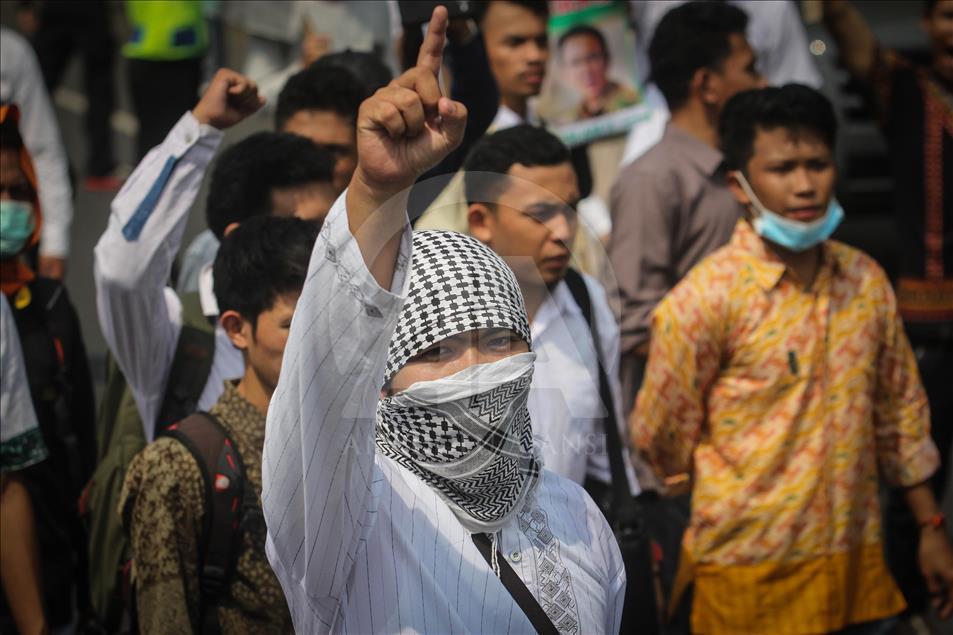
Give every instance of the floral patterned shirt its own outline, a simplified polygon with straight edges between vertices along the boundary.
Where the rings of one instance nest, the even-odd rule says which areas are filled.
[[[895,298],[884,272],[864,253],[832,240],[822,244],[822,262],[814,283],[807,290],[742,219],[728,244],[701,262],[666,297],[654,313],[648,368],[631,422],[633,438],[655,467],[666,475],[690,472],[693,477],[692,516],[683,547],[694,571],[693,631],[701,633],[791,633],[835,631],[848,624],[894,615],[905,606],[883,563],[877,475],[893,486],[911,486],[925,481],[938,466],[938,453],[929,436],[929,411],[915,361],[898,315]]]
[[[180,441],[167,437],[157,439],[136,456],[127,472],[119,507],[125,528],[131,539],[139,629],[144,633],[197,633],[201,617],[199,601],[198,555],[205,511],[204,483],[199,465]],[[236,569],[218,611],[218,619],[223,633],[285,633],[293,631],[283,592],[264,554],[265,527],[263,521],[260,527],[245,531]],[[265,416],[238,393],[233,383],[226,382],[225,391],[210,412],[228,430],[236,445],[245,467],[245,476],[260,501],[261,489],[261,458],[264,440]]]

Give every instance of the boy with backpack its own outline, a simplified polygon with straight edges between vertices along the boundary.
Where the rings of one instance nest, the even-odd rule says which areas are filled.
[[[19,340],[32,403],[49,459],[22,469],[19,476],[32,501],[36,522],[36,535],[47,622],[52,630],[74,624],[77,614],[85,621],[87,606],[85,545],[86,540],[77,512],[76,502],[79,490],[92,471],[96,454],[94,427],[94,392],[78,317],[63,284],[35,270],[29,256],[40,240],[44,219],[38,191],[45,185],[38,183],[33,163],[18,127],[20,112],[14,104],[0,105],[0,288],[8,301]],[[10,608],[0,596],[0,632],[7,632],[12,626]]]
[[[172,425],[133,459],[127,472],[118,508],[132,547],[132,577],[140,632],[204,632],[215,625],[223,633],[281,633],[292,629],[285,598],[264,554],[265,528],[260,508],[261,462],[267,408],[278,377],[291,318],[307,272],[310,255],[318,230],[316,224],[294,218],[258,217],[244,223],[227,236],[214,264],[215,294],[221,310],[220,323],[245,363],[245,373],[238,382],[226,381],[222,395],[207,413],[201,412]]]

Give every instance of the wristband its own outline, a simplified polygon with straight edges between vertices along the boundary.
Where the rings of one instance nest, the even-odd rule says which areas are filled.
[[[924,529],[928,527],[935,529],[939,529],[945,526],[946,520],[944,513],[937,513],[926,521],[919,523],[920,529]]]

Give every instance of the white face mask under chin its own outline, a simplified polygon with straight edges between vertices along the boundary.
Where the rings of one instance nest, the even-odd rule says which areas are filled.
[[[817,245],[830,237],[844,219],[844,212],[838,201],[832,198],[824,215],[814,221],[802,222],[789,219],[765,207],[756,195],[744,175],[737,170],[734,175],[742,189],[750,200],[753,211],[752,226],[757,234],[763,238],[790,251],[801,252]]]

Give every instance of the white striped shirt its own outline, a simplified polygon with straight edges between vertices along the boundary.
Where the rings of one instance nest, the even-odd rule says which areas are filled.
[[[268,527],[267,554],[286,594],[297,633],[473,633],[534,632],[528,619],[487,564],[454,514],[432,489],[408,471],[374,450],[374,427],[388,347],[404,299],[402,295],[411,250],[409,224],[403,239],[392,293],[380,288],[368,271],[349,229],[342,194],[329,214],[315,247],[307,280],[296,309],[278,386],[270,404],[263,460],[263,507]],[[618,631],[625,588],[624,565],[612,532],[595,505],[578,485],[544,470],[533,501],[500,531],[499,549],[562,633],[605,633]]]

